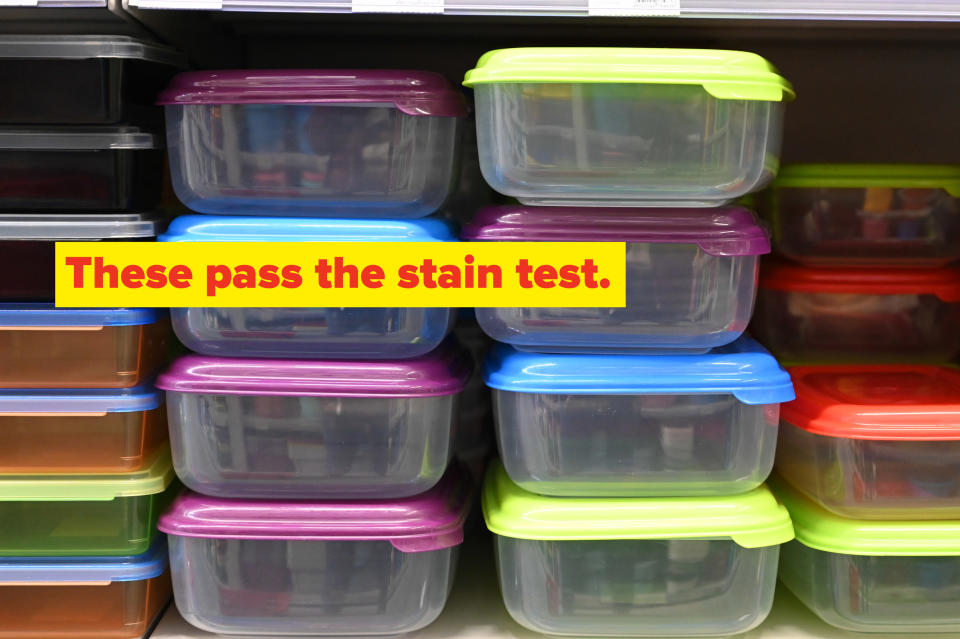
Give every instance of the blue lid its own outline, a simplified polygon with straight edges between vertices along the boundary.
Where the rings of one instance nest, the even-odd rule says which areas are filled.
[[[441,219],[431,218],[412,220],[296,218],[274,217],[191,215],[175,218],[166,231],[158,237],[158,241],[173,242],[232,242],[255,241],[290,242],[296,241],[385,242],[448,242],[457,241],[450,225]]]
[[[140,325],[153,323],[166,314],[166,309],[142,309],[120,308],[111,309],[87,308],[56,308],[53,303],[1,303],[0,308],[0,327],[94,327]]]
[[[716,348],[705,354],[608,355],[554,354],[525,353],[505,344],[498,344],[488,356],[484,366],[483,379],[489,387],[500,390],[529,393],[582,394],[634,394],[731,393],[741,402],[754,405],[786,402],[795,398],[791,377],[765,349],[745,335],[730,345]]]
[[[148,411],[159,407],[163,399],[163,393],[151,385],[144,384],[133,388],[113,389],[0,389],[0,413],[104,413]]]
[[[167,546],[165,536],[160,534],[148,551],[140,555],[121,557],[98,556],[80,557],[0,557],[0,582],[11,583],[34,582],[113,582],[145,580],[159,576],[167,569]]]

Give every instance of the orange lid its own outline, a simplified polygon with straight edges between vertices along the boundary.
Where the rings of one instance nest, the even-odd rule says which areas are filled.
[[[807,267],[771,260],[762,265],[759,286],[766,289],[818,293],[858,293],[878,295],[897,294],[933,295],[946,302],[960,302],[960,268],[954,267],[905,269],[889,268],[829,268]]]

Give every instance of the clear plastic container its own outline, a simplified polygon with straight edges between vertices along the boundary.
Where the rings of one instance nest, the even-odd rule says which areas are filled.
[[[464,240],[511,241],[627,241],[626,267],[627,283],[625,308],[548,308],[508,307],[476,309],[476,318],[487,335],[523,350],[546,352],[647,352],[681,350],[700,352],[735,341],[748,326],[755,298],[759,255],[770,252],[769,237],[750,212],[741,208],[724,208],[709,212],[678,209],[606,209],[506,206],[483,209],[461,235]]]
[[[778,426],[779,403],[794,399],[790,378],[769,354],[754,342],[745,339],[703,355],[620,356],[548,355],[523,354],[504,345],[494,350],[486,364],[484,378],[494,393],[495,419],[500,453],[509,476],[523,489],[545,495],[587,497],[720,495],[747,492],[762,484],[773,466]]]
[[[246,70],[184,73],[176,77],[158,101],[165,104],[173,186],[179,198],[192,209],[202,213],[279,214],[338,217],[417,218],[438,210],[452,189],[457,174],[456,161],[460,123],[467,113],[464,98],[440,75],[428,72],[359,70]]]
[[[496,190],[531,205],[604,206],[717,206],[765,186],[777,172],[782,132],[783,102],[793,98],[793,89],[766,60],[754,54],[734,51],[625,48],[519,48],[487,52],[467,75],[464,83],[474,89],[481,169],[488,183]]]

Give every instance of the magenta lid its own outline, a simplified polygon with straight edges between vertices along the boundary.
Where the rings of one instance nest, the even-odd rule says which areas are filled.
[[[472,221],[463,227],[461,239],[476,241],[620,241],[642,243],[674,243],[695,244],[712,256],[745,256],[770,253],[769,234],[748,209],[734,206],[709,209],[672,209],[531,207],[509,205],[482,208]]]
[[[470,505],[470,486],[459,466],[453,465],[432,489],[417,496],[390,500],[322,501],[294,501],[231,499],[210,497],[187,491],[180,494],[159,520],[158,527],[162,532],[182,537],[259,540],[387,540],[400,552],[422,552],[447,548],[461,544],[464,536],[463,527]]]
[[[392,104],[407,115],[465,117],[467,112],[465,97],[441,75],[433,72],[396,70],[306,70],[222,70],[179,73],[158,97],[157,104],[298,104],[353,103]]]

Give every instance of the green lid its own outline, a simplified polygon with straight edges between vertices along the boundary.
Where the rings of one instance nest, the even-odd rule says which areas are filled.
[[[130,497],[150,495],[163,492],[173,481],[174,474],[170,451],[168,447],[155,457],[148,467],[134,472],[111,474],[0,475],[0,501],[108,501],[120,497]]]
[[[700,85],[712,96],[719,99],[766,101],[793,100],[795,93],[791,84],[778,74],[777,70],[761,56],[748,52],[702,49],[612,48],[586,47],[538,47],[494,50],[482,55],[475,69],[467,72],[464,83],[468,87],[490,83],[582,83]]]
[[[960,520],[862,520],[845,518],[828,511],[793,489],[780,477],[770,479],[770,485],[788,509],[794,523],[797,541],[813,549],[839,554],[881,556],[933,556],[960,555]]]
[[[937,188],[943,189],[953,196],[960,197],[960,165],[859,164],[798,164],[783,166],[773,184],[775,187],[800,188]]]
[[[551,540],[704,539],[730,538],[742,547],[753,548],[780,544],[793,539],[794,535],[788,512],[764,485],[745,494],[721,497],[645,498],[581,498],[540,496],[523,490],[508,477],[501,462],[495,461],[487,473],[482,496],[483,513],[488,527],[494,534],[520,539]]]

